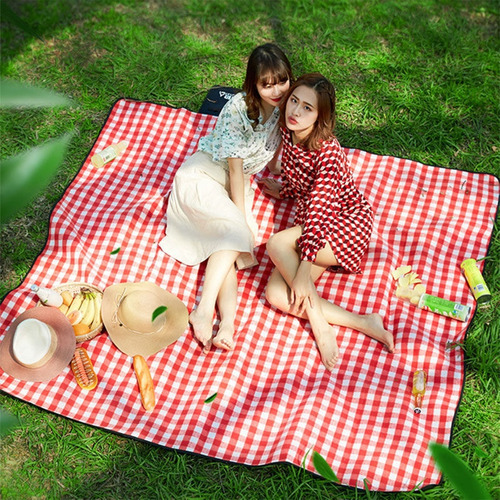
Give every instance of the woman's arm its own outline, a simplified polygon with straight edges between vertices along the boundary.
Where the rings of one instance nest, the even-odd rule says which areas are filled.
[[[337,144],[324,144],[322,150],[315,156],[314,180],[311,188],[307,195],[307,201],[305,205],[305,213],[303,213],[303,231],[298,241],[302,259],[314,262],[318,251],[324,247],[328,235],[332,233],[334,219],[338,210],[338,202],[339,192],[342,188],[342,181],[339,177],[339,170],[341,170],[342,152]]]
[[[243,167],[243,159],[239,158],[228,158],[229,172],[230,196],[233,202],[240,210],[245,218],[247,217],[245,203],[245,191]],[[251,226],[247,226],[251,235],[252,233],[254,244],[256,235],[254,233]],[[246,260],[241,263],[247,268],[250,264]]]
[[[282,144],[280,141],[280,144],[275,153],[273,157],[267,165],[267,167],[272,174],[275,175],[279,175],[281,172],[281,162],[279,161],[279,157],[281,153],[282,148]]]
[[[246,216],[245,205],[244,180],[243,167],[243,159],[239,158],[228,158],[230,190],[230,196],[234,204],[240,209],[244,216]]]

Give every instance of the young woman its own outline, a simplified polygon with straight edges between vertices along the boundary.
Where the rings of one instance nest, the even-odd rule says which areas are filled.
[[[168,202],[166,236],[160,243],[161,248],[176,259],[188,265],[196,265],[208,259],[200,301],[189,317],[195,336],[203,346],[203,352],[208,352],[212,345],[227,350],[233,349],[234,324],[237,302],[237,282],[235,262],[243,262],[240,268],[252,262],[257,225],[251,214],[254,193],[250,184],[251,177],[268,165],[273,170],[281,140],[279,130],[279,105],[292,80],[292,69],[286,56],[277,45],[268,43],[254,49],[248,60],[243,92],[236,94],[223,108],[213,131],[199,141],[198,151],[185,162],[176,173]],[[213,322],[216,306],[221,317],[217,334],[213,338]]]
[[[393,335],[384,328],[381,316],[377,314],[360,315],[350,312],[318,296],[314,283],[329,266],[340,266],[350,272],[359,273],[361,260],[367,249],[372,231],[373,216],[371,207],[355,185],[346,155],[333,133],[335,122],[335,91],[333,85],[321,74],[313,73],[302,76],[292,85],[283,101],[280,118],[283,143],[281,166],[282,184],[270,177],[262,181],[266,193],[277,198],[292,197],[296,199],[295,226],[273,235],[267,243],[267,250],[276,267],[271,276],[265,292],[268,301],[278,309],[309,320],[323,363],[328,370],[332,370],[339,354],[335,331],[331,324],[353,328],[383,343],[391,353],[394,349]]]

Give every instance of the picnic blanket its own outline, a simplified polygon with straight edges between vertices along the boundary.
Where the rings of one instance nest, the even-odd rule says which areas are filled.
[[[412,161],[347,149],[357,183],[374,207],[375,227],[361,275],[327,272],[318,283],[319,294],[341,306],[359,313],[379,312],[395,337],[396,353],[390,355],[381,344],[353,330],[337,327],[341,358],[331,374],[323,366],[307,322],[279,312],[268,304],[263,293],[272,268],[264,246],[270,235],[293,224],[293,201],[268,199],[257,186],[254,210],[260,225],[257,253],[259,266],[239,272],[236,348],[232,353],[214,349],[205,357],[188,327],[180,339],[147,360],[154,381],[157,404],[151,414],[143,411],[130,357],[116,349],[106,332],[84,343],[100,380],[96,390],[83,392],[76,383],[69,367],[48,383],[22,382],[0,371],[0,387],[5,392],[47,410],[81,422],[160,445],[251,466],[286,461],[315,473],[313,449],[327,461],[343,485],[382,491],[405,491],[437,484],[442,479],[428,452],[428,442],[449,443],[464,381],[464,352],[453,344],[463,342],[470,319],[465,323],[416,308],[396,297],[390,270],[408,263],[427,286],[428,292],[474,307],[475,302],[458,265],[466,258],[486,256],[498,207],[499,183],[495,176],[428,166]],[[103,289],[118,282],[151,281],[177,295],[191,311],[198,300],[205,264],[189,268],[164,254],[157,246],[165,231],[165,202],[175,171],[214,125],[217,117],[145,102],[118,99],[89,155],[51,214],[48,241],[21,285],[6,296],[0,308],[0,337],[19,314],[37,304],[29,284],[51,287],[70,282],[86,282]],[[98,170],[89,163],[94,152],[125,139],[130,143],[122,156]],[[414,413],[411,391],[413,372],[423,368],[429,376],[421,414]]]

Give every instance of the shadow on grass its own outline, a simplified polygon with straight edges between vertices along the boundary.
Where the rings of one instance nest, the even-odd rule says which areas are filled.
[[[27,498],[104,499],[201,498],[212,499],[243,498],[248,499],[277,498],[297,499],[302,498],[337,498],[359,498],[354,490],[336,485],[290,464],[277,464],[253,467],[225,462],[207,457],[161,447],[76,422],[24,403],[8,396],[1,396],[0,401],[21,416],[22,426],[3,439],[1,464],[3,472],[0,487],[4,498]]]
[[[461,4],[446,6],[408,0],[400,2],[370,2],[366,5],[344,1],[337,6],[309,4],[303,0],[268,2],[248,2],[241,0],[173,2],[153,1],[142,7],[133,1],[87,1],[80,2],[50,2],[41,10],[35,1],[26,1],[11,8],[38,32],[44,44],[53,44],[54,79],[61,91],[85,103],[89,110],[110,106],[118,98],[127,97],[198,110],[207,89],[216,84],[240,87],[244,76],[246,59],[255,45],[271,39],[282,46],[289,56],[297,76],[304,72],[320,71],[332,80],[338,91],[338,135],[343,145],[373,152],[414,159],[429,164],[496,173],[500,153],[492,148],[498,139],[498,103],[494,100],[497,72],[494,54],[498,48],[495,19],[488,8]],[[29,46],[41,43],[15,26],[3,31],[2,70]],[[473,151],[481,151],[480,160]],[[470,105],[464,106],[464,95]]]

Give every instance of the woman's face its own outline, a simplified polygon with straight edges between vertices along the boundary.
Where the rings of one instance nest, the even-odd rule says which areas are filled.
[[[285,112],[285,121],[287,128],[293,132],[298,138],[305,138],[311,133],[318,118],[318,101],[316,92],[312,89],[303,85],[295,89],[290,96],[287,102]]]
[[[272,80],[267,80],[270,82],[268,83],[262,83],[262,80],[257,83],[256,87],[260,97],[263,104],[266,104],[275,107],[279,106],[284,95],[289,88],[290,84],[290,80],[284,80],[277,83],[270,83]]]

